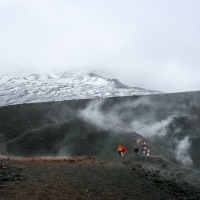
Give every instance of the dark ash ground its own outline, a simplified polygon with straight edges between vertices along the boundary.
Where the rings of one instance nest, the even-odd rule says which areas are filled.
[[[0,180],[0,199],[53,199],[108,199],[116,200],[128,199],[143,200],[162,199],[166,200],[175,199],[200,199],[199,173],[192,182],[189,180],[189,176],[194,176],[193,172],[189,170],[184,170],[170,164],[157,157],[131,157],[127,155],[124,157],[115,156],[107,158],[84,157],[58,158],[25,158],[27,159],[12,158],[6,159],[1,161],[0,168],[1,177]]]

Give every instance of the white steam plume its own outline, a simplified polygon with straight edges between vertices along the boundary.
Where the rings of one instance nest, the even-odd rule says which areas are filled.
[[[132,101],[121,102],[117,104],[110,104],[109,103],[110,107],[105,107],[105,109],[101,109],[106,106],[106,99],[99,101],[92,101],[85,109],[80,112],[81,117],[90,123],[95,124],[97,127],[117,133],[123,134],[124,132],[133,131],[150,140],[155,142],[159,141],[159,145],[161,145],[161,149],[165,150],[164,154],[169,154],[169,157],[172,157],[185,166],[190,166],[193,164],[193,160],[190,157],[189,150],[190,146],[189,137],[187,137],[183,140],[179,139],[181,135],[186,134],[182,130],[182,125],[180,125],[180,119],[186,119],[190,121],[197,120],[195,116],[189,114],[185,108],[178,109],[174,109],[171,105],[164,109],[165,104],[161,102],[154,103],[151,99],[147,98],[139,98],[138,100]],[[174,148],[176,145],[176,150],[174,153]]]
[[[191,145],[189,141],[189,137],[185,137],[183,140],[182,139],[178,145],[177,145],[175,149],[175,153],[177,161],[181,163],[185,166],[190,166],[194,163],[193,162],[189,155],[189,152],[188,152],[190,148],[190,144]]]
[[[101,109],[102,103],[103,105],[103,100],[101,101],[95,101],[90,103],[88,107],[80,112],[80,116],[84,118],[87,121],[94,124],[99,127],[105,130],[113,130],[118,131],[122,129],[122,122],[118,115],[116,115],[115,111],[111,111],[107,113],[103,112]]]
[[[161,137],[166,135],[167,134],[167,130],[166,129],[168,126],[173,120],[174,116],[169,116],[168,118],[160,121],[161,122],[155,121],[157,122],[150,123],[143,121],[137,121],[137,120],[132,122],[131,126],[133,127],[133,130],[137,132],[142,134],[142,136],[149,138],[150,138],[154,136],[159,136]]]

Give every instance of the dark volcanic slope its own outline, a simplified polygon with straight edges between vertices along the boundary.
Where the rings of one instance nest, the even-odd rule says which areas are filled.
[[[80,100],[19,105],[4,107],[0,107],[0,114],[1,150],[8,154],[24,156],[43,155],[92,155],[114,153],[117,145],[123,144],[130,148],[132,144],[130,138],[133,134],[133,130],[143,135],[158,146],[161,152],[174,161],[177,156],[185,156],[177,154],[181,147],[177,145],[187,137],[190,145],[188,149],[186,157],[190,157],[194,163],[194,167],[200,168],[200,162],[199,157],[200,151],[200,92],[187,92],[189,93],[169,94],[146,96],[119,97],[100,100]]]

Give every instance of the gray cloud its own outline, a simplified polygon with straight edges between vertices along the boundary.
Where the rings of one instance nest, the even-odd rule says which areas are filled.
[[[179,0],[175,1],[171,0],[163,2],[156,0],[150,1],[146,0],[141,2],[128,0],[123,2],[119,0],[110,0],[106,1],[88,0],[83,1],[79,0],[74,1],[66,0],[52,0],[46,1],[32,0],[28,1],[22,0],[0,0],[0,73],[13,73],[32,72],[36,73],[54,71],[66,71],[76,69],[87,68],[98,72],[110,78],[117,78],[124,83],[132,86],[136,86],[168,92],[174,92],[195,90],[199,90],[200,81],[198,77],[200,70],[199,65],[200,61],[199,54],[200,43],[199,38],[200,32],[199,19],[200,15],[199,10],[200,2],[196,0],[189,1],[183,0]]]

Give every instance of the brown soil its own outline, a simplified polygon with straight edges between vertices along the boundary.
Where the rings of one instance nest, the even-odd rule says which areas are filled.
[[[143,156],[135,157],[129,157],[129,155],[125,155],[124,157],[115,156],[107,158],[81,157],[66,157],[58,158],[54,157],[44,158],[1,158],[0,169],[0,199],[20,199],[18,200],[27,199],[43,199],[41,200],[49,199],[53,200],[60,199],[92,199],[133,200],[149,200],[147,199],[155,200],[160,199],[164,200],[179,199],[200,199],[200,190],[187,182],[184,182],[181,176],[186,175],[186,171],[183,170],[171,173],[171,178],[169,176],[164,176],[162,172],[167,172],[169,167],[171,168],[170,164],[159,158],[153,157],[152,158]],[[154,164],[158,168],[153,168]]]

